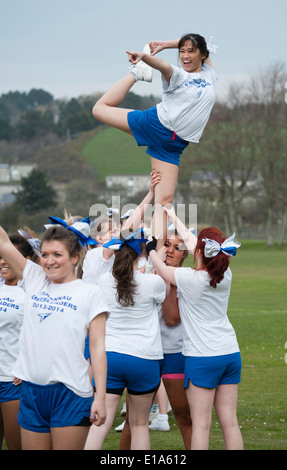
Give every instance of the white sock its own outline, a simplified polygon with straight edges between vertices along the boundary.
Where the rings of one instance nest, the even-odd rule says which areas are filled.
[[[129,71],[130,73],[134,75],[136,82],[138,78],[138,68],[136,66],[132,66]]]
[[[158,414],[157,418],[160,420],[168,420],[168,415],[166,414]]]

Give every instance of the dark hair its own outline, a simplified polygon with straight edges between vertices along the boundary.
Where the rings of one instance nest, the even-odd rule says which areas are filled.
[[[202,36],[198,34],[189,33],[182,36],[178,44],[178,49],[180,50],[183,45],[188,41],[192,42],[194,48],[199,49],[201,53],[204,57],[203,61],[209,57],[209,52],[207,48],[207,44],[205,38]]]
[[[39,257],[34,251],[32,247],[25,238],[21,235],[12,235],[9,237],[11,242],[25,258],[29,258],[36,263],[39,263]]]
[[[215,227],[211,227],[202,229],[198,235],[198,239],[196,247],[194,253],[195,258],[198,251],[201,255],[202,262],[204,269],[206,269],[210,277],[210,287],[216,288],[218,283],[220,283],[224,277],[224,274],[227,269],[229,265],[229,256],[228,256],[221,252],[214,257],[210,258],[205,257],[204,253],[205,243],[202,239],[208,238],[216,241],[221,244],[227,238],[220,230]]]
[[[115,253],[115,258],[113,266],[112,273],[116,281],[117,295],[117,301],[124,307],[134,306],[134,298],[133,298],[136,293],[137,284],[134,280],[134,263],[139,256],[132,248],[127,245],[123,245],[121,249]],[[141,244],[142,253],[145,248],[145,244]]]

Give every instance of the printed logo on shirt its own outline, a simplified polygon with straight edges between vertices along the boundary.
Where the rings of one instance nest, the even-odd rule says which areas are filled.
[[[59,312],[64,314],[65,309],[77,310],[77,306],[71,302],[72,298],[71,296],[63,296],[51,297],[49,293],[42,291],[39,296],[35,295],[32,296],[32,300],[34,301],[32,305],[36,310],[41,310],[41,313],[36,313],[40,318],[40,324],[53,313]]]
[[[19,309],[19,305],[17,304],[15,304],[15,300],[8,297],[5,297],[0,299],[0,311],[7,312],[7,308],[12,308],[17,310]]]
[[[202,93],[202,89],[206,88],[207,86],[211,86],[211,83],[207,82],[206,81],[206,80],[199,78],[201,79],[194,79],[190,81],[185,82],[185,86],[187,87],[190,86],[194,86],[198,89],[197,90],[198,97],[200,97]]]
[[[53,313],[51,312],[52,313],[42,314],[38,314],[38,315],[40,318],[40,323],[42,323],[42,321],[43,321]]]

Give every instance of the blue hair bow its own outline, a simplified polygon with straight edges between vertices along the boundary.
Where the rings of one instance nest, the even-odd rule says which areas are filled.
[[[76,238],[79,242],[83,248],[87,245],[91,246],[99,243],[90,236],[90,224],[89,217],[87,217],[70,225],[64,220],[58,217],[49,217],[51,224],[49,225],[45,225],[46,228],[49,228],[54,225],[60,225],[73,232]]]
[[[235,232],[232,236],[227,239],[221,244],[214,240],[205,238],[201,241],[205,242],[204,255],[208,258],[215,257],[218,253],[222,252],[227,255],[230,256],[235,256],[237,252],[237,247],[238,249],[241,245],[241,244],[234,241],[235,237]]]
[[[137,232],[134,232],[127,237],[123,240],[119,239],[120,238],[113,237],[107,242],[102,245],[104,247],[109,248],[115,250],[120,250],[124,245],[128,246],[134,250],[140,257],[141,253],[141,246],[140,248],[141,243],[146,243],[149,239],[145,238],[144,229],[140,228]]]

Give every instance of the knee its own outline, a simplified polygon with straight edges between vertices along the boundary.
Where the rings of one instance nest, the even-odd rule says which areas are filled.
[[[100,112],[101,106],[99,102],[100,101],[96,102],[92,109],[92,114],[95,119],[98,120],[100,119]]]
[[[173,203],[174,194],[171,190],[169,193],[168,188],[165,188],[168,190],[164,193],[156,194],[156,204],[159,204],[161,208],[161,206],[164,206],[169,205]]]

